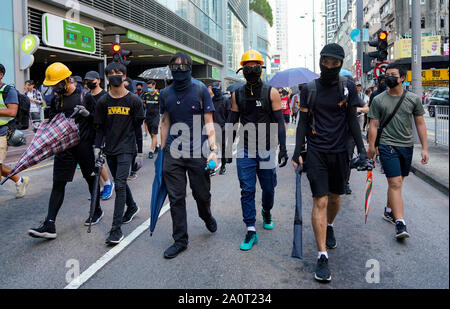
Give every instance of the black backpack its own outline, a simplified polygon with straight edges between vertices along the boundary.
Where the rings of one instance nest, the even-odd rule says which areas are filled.
[[[264,83],[262,87],[260,97],[258,101],[262,104],[263,110],[267,115],[270,115],[271,122],[274,123],[276,122],[275,118],[273,114],[273,111],[271,103],[271,97],[270,99],[272,87]],[[245,104],[247,99],[245,91],[246,87],[245,85],[241,87],[236,91],[235,92],[235,97],[240,113],[244,113],[246,109],[246,104]]]
[[[27,96],[22,94],[13,87],[8,85],[5,88],[2,94],[4,100],[5,100],[9,91],[16,91],[18,98],[18,109],[17,114],[14,120],[9,123],[8,126],[20,130],[25,130],[29,128],[30,116],[30,101]]]

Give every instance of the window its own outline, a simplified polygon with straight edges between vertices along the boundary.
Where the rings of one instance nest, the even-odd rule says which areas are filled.
[[[446,18],[442,17],[440,19],[440,26],[441,28],[445,28],[445,19]]]
[[[424,29],[425,29],[425,17],[422,17],[421,20],[421,28]]]

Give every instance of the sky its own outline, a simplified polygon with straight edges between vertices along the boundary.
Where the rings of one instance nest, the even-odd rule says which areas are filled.
[[[323,45],[320,35],[322,30],[321,27],[321,9],[322,0],[286,0],[288,4],[289,15],[288,19],[289,45],[289,67],[305,67],[305,55],[306,57],[306,67],[313,71],[313,42],[312,7],[313,7],[312,2],[314,1],[315,6],[316,20],[315,25],[316,31],[316,35],[315,39],[316,43],[316,73],[319,69],[318,63],[319,59],[318,56]],[[301,19],[300,16],[304,15],[307,14],[305,19]]]

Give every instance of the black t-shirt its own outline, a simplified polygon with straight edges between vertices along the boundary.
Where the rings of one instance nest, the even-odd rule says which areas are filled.
[[[80,115],[75,116],[74,118],[79,128],[80,138],[82,140],[93,144],[95,137],[95,130],[93,125],[93,121],[95,112],[95,106],[86,102],[86,97],[83,97],[82,90],[77,88],[70,96],[55,96],[51,102],[50,107],[50,113],[49,115],[51,120],[57,113],[63,112],[66,117],[70,117],[74,113],[74,108],[78,105],[84,105],[90,113],[89,117],[84,117]]]
[[[307,142],[308,146],[320,152],[333,153],[345,152],[348,138],[347,121],[350,107],[355,108],[359,104],[357,92],[355,84],[351,81],[347,81],[346,91],[348,91],[348,107],[341,103],[345,94],[339,92],[339,88],[338,84],[328,87],[324,86],[316,79],[317,94],[314,111],[316,122],[316,134],[312,134],[312,130],[308,130],[307,135]],[[300,101],[302,108],[308,108],[308,90],[306,86],[302,88]]]
[[[215,110],[213,118],[215,123],[219,124],[220,128],[224,128],[226,122],[231,109],[231,101],[223,96],[219,97],[213,97],[213,102]]]
[[[143,107],[141,100],[138,96],[130,92],[125,96],[119,99],[113,98],[108,94],[101,97],[97,103],[94,123],[103,129],[105,136],[105,153],[108,155],[115,155],[127,153],[131,154],[135,154],[137,150],[136,137],[136,128],[140,128],[144,118]]]
[[[159,115],[160,110],[160,106],[159,101],[160,93],[156,91],[152,94],[149,92],[144,93],[142,97],[142,100],[146,108],[146,121],[151,121],[155,116]]]
[[[84,100],[86,108],[90,111],[90,115],[89,117],[92,124],[95,117],[95,110],[97,103],[101,97],[107,93],[105,90],[100,91],[97,95],[92,95],[91,93],[87,93],[85,98]],[[96,131],[92,128],[89,133],[89,140],[95,140],[95,137]]]

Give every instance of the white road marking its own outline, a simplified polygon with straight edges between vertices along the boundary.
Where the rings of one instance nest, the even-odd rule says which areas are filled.
[[[150,218],[138,227],[121,242],[109,251],[86,270],[65,287],[65,289],[77,289],[79,288],[116,256],[121,252],[137,238],[143,233],[149,229],[150,225]],[[170,208],[170,203],[167,203],[161,210],[160,215],[157,217],[159,218],[165,214]]]

